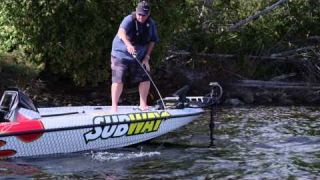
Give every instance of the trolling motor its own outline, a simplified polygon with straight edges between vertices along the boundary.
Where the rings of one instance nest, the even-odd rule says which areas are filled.
[[[213,105],[218,104],[221,97],[222,97],[223,91],[221,86],[216,82],[210,82],[209,84],[210,88],[210,92],[204,96],[187,96],[187,93],[190,88],[190,86],[186,85],[180,89],[173,93],[173,97],[165,97],[163,100],[167,108],[171,109],[175,109],[192,108],[209,108]],[[164,109],[160,100],[158,100],[156,104],[159,110],[160,109]]]
[[[209,93],[202,97],[198,97],[198,100],[196,101],[190,101],[190,107],[199,108],[205,108],[210,109],[210,121],[209,125],[210,133],[210,147],[214,146],[214,131],[215,125],[214,120],[215,122],[215,117],[217,116],[216,107],[220,102],[220,100],[223,94],[223,90],[219,83],[215,82],[211,82],[209,83],[210,89],[210,93]]]
[[[214,146],[214,134],[213,136],[215,125],[214,120],[217,115],[216,108],[216,106],[219,102],[223,94],[223,90],[221,86],[216,82],[212,82],[208,85],[211,86],[211,92],[207,95],[209,96],[209,100],[208,104],[210,107],[210,121],[209,125],[210,131],[210,147]]]
[[[190,101],[187,97],[186,95],[190,88],[190,86],[186,85],[180,89],[174,93],[173,92],[173,96],[178,97],[178,103],[176,104],[176,108],[179,109],[185,108]]]
[[[187,85],[176,91],[173,95],[173,97],[167,97],[163,99],[163,101],[158,100],[156,105],[157,109],[164,109],[163,105],[161,104],[165,104],[166,108],[171,109],[195,108],[199,108],[210,109],[210,121],[209,125],[210,131],[210,146],[214,146],[214,139],[213,135],[215,126],[214,120],[217,115],[216,110],[216,105],[220,103],[220,100],[223,94],[223,90],[219,83],[215,82],[210,82],[209,84],[210,88],[210,92],[204,96],[187,96],[187,92],[191,88]]]

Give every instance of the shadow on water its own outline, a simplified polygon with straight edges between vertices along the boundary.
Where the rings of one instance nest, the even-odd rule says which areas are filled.
[[[77,179],[197,179],[317,179],[320,172],[320,109],[315,107],[243,107],[239,108],[222,108],[218,110],[219,117],[216,122],[215,135],[215,146],[209,148],[209,115],[205,115],[185,127],[149,142],[126,148],[104,151],[81,153],[56,157],[29,159],[15,159],[0,162],[0,174],[2,178],[20,178]],[[15,173],[14,169],[27,168],[23,173]]]

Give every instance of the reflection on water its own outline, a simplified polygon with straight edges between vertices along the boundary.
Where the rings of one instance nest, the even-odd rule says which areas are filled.
[[[1,178],[16,178],[82,179],[212,179],[316,179],[320,177],[320,109],[313,107],[247,107],[243,108],[222,108],[218,110],[219,117],[216,122],[215,137],[215,147],[209,147],[209,119],[208,114],[188,125],[174,132],[138,146],[99,152],[81,153],[57,157],[30,159],[14,159],[0,162],[0,172]]]

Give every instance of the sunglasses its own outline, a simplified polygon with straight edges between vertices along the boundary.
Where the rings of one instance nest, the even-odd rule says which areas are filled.
[[[143,17],[147,15],[141,14],[140,13],[137,15],[142,16],[143,16]]]

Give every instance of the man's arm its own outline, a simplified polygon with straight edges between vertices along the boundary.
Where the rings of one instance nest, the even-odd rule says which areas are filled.
[[[149,62],[151,54],[155,45],[155,42],[151,42],[148,44],[147,51],[147,52],[142,62],[142,65],[143,63],[146,67],[146,70],[150,71],[150,67]]]
[[[152,52],[155,45],[155,42],[151,42],[148,44],[146,56],[149,61]]]
[[[130,54],[134,54],[136,52],[134,47],[129,40],[126,34],[126,33],[125,29],[120,27],[117,34],[119,38],[123,41],[127,48],[127,50]]]

